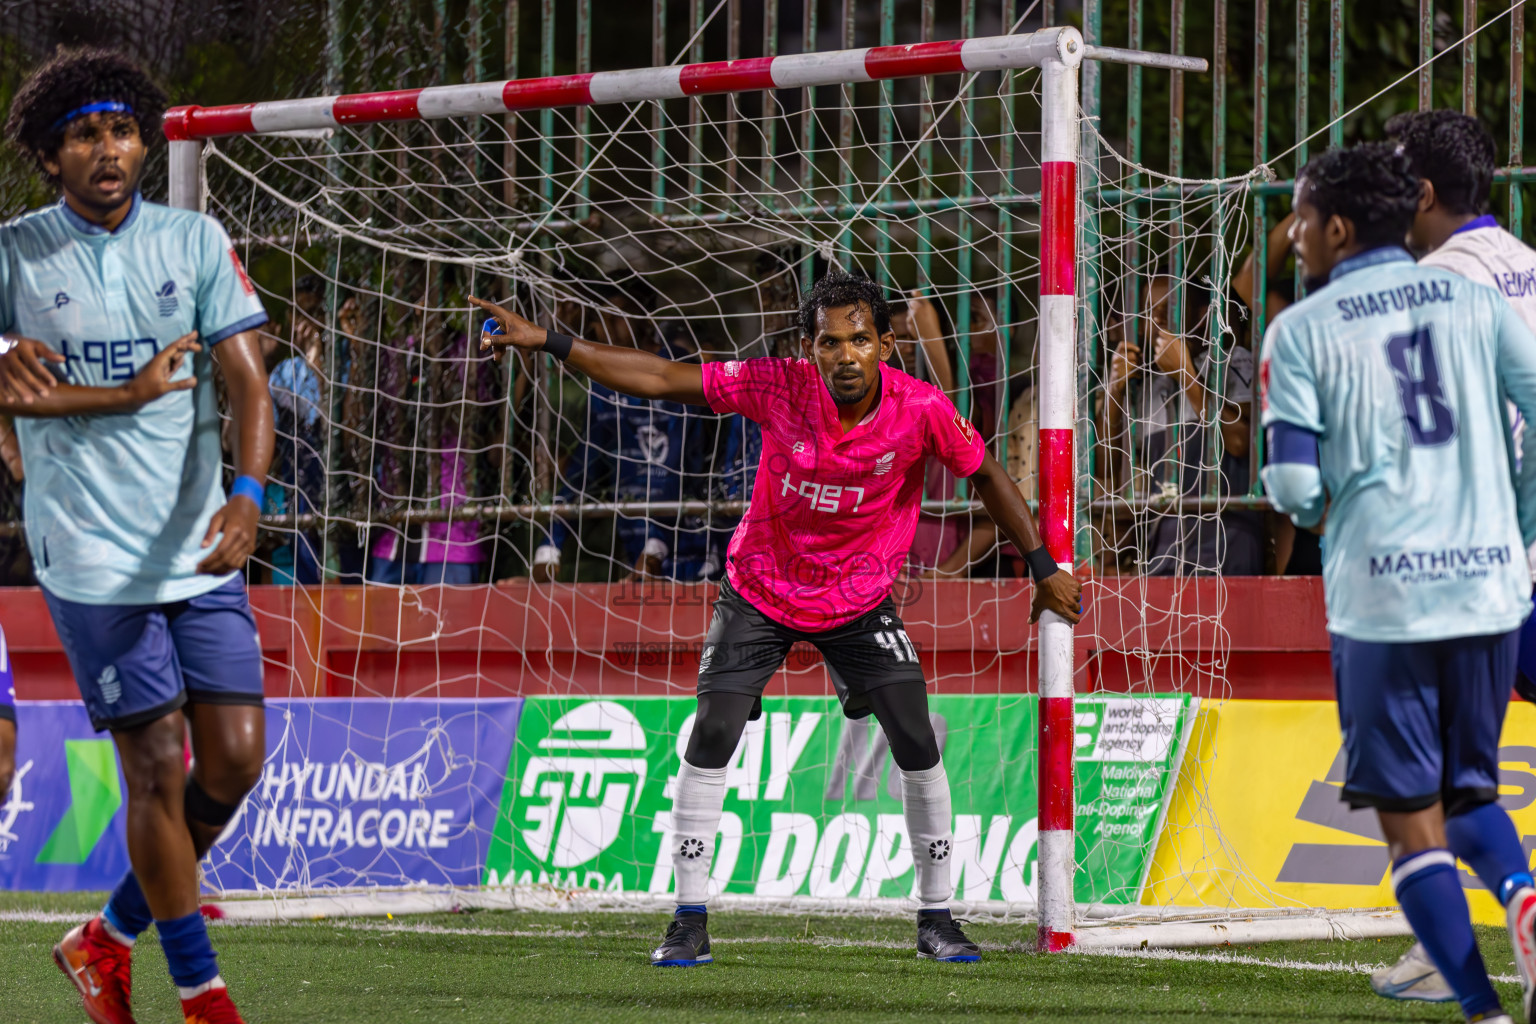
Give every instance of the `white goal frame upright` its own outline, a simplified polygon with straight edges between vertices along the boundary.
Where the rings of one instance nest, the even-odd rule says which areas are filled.
[[[1084,58],[1201,73],[1209,69],[1205,59],[1086,45],[1077,29],[1062,27],[1022,34],[561,76],[311,98],[216,107],[180,106],[166,112],[163,129],[169,144],[169,204],[200,211],[206,203],[202,165],[204,141],[225,136],[317,131],[361,124],[508,113],[596,104],[648,102],[714,94],[839,85],[938,75],[1039,68],[1042,78],[1041,193],[1039,343],[1039,523],[1047,550],[1064,571],[1073,572],[1076,507],[1074,428],[1078,403],[1076,347],[1077,267],[1079,116],[1079,69]],[[1074,887],[1074,633],[1071,624],[1047,611],[1038,626],[1039,718],[1038,949],[1065,950],[1076,942]]]

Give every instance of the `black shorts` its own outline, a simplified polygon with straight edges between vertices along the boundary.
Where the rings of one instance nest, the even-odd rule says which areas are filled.
[[[749,717],[754,720],[761,716],[761,694],[796,642],[807,641],[820,650],[846,717],[858,719],[871,714],[866,692],[893,683],[926,683],[918,654],[890,597],[854,620],[824,632],[804,632],[776,622],[745,600],[726,581],[722,581],[700,660],[698,693],[739,693],[759,698]]]

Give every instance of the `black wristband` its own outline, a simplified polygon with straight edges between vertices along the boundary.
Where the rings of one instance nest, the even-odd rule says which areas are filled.
[[[555,356],[558,360],[565,361],[569,356],[574,342],[571,337],[559,334],[551,330],[546,330],[546,338],[542,350]]]
[[[1026,553],[1024,557],[1034,578],[1037,583],[1054,574],[1061,571],[1059,566],[1049,554],[1046,546],[1042,544],[1039,548]]]

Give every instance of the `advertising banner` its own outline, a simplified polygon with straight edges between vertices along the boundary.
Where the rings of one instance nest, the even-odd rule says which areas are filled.
[[[522,700],[377,700],[317,699],[269,701],[266,706],[268,754],[261,779],[204,863],[207,888],[214,891],[420,884],[476,885],[481,878]],[[112,739],[94,732],[79,702],[23,702],[18,709],[18,774],[12,797],[0,810],[0,887],[16,890],[99,890],[112,888],[128,868],[123,807],[126,796]]]
[[[98,890],[112,888],[128,868],[123,806],[125,798],[115,746],[107,735],[94,732],[81,702],[22,702],[18,707],[17,772],[9,800],[0,809],[0,889],[53,891]]]
[[[1197,714],[1185,767],[1170,804],[1168,824],[1155,858],[1144,899],[1147,904],[1243,908],[1355,908],[1396,906],[1389,874],[1390,856],[1373,810],[1352,810],[1340,799],[1345,764],[1336,704],[1322,701],[1232,701],[1205,704]],[[1528,855],[1536,848],[1536,707],[1517,699],[1509,707],[1501,740],[1501,804],[1510,813]],[[1505,918],[1495,899],[1462,864],[1457,867],[1476,922],[1501,925]]]
[[[694,698],[530,698],[526,704],[485,877],[488,884],[551,884],[561,887],[663,893],[671,890],[671,813],[677,769],[692,728]],[[900,778],[874,720],[847,721],[833,698],[765,697],[762,717],[749,724],[727,773],[727,795],[712,875],[720,891],[778,897],[905,897],[913,890],[914,874],[900,801]],[[1078,900],[1085,902],[1137,902],[1193,710],[1188,696],[1083,698],[1077,702]],[[954,797],[954,880],[958,899],[1033,903],[1035,888],[1037,699],[1028,695],[937,696],[929,701]]]
[[[428,884],[474,885],[480,880],[522,700],[318,699],[267,702],[267,758],[261,779],[204,864],[207,885],[216,891]]]

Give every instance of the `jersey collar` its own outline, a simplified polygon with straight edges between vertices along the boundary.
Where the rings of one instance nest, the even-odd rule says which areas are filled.
[[[1456,229],[1452,235],[1485,228],[1499,228],[1499,223],[1492,214],[1484,214]]]
[[[1368,250],[1340,262],[1332,270],[1329,275],[1330,283],[1349,273],[1375,266],[1396,262],[1414,262],[1413,258],[1403,247],[1395,245],[1387,245]]]
[[[67,221],[76,231],[86,235],[96,236],[121,235],[129,229],[137,219],[142,202],[141,194],[136,191],[132,197],[130,211],[115,231],[109,231],[102,227],[87,220],[74,211],[61,196],[58,205],[62,210]]]

